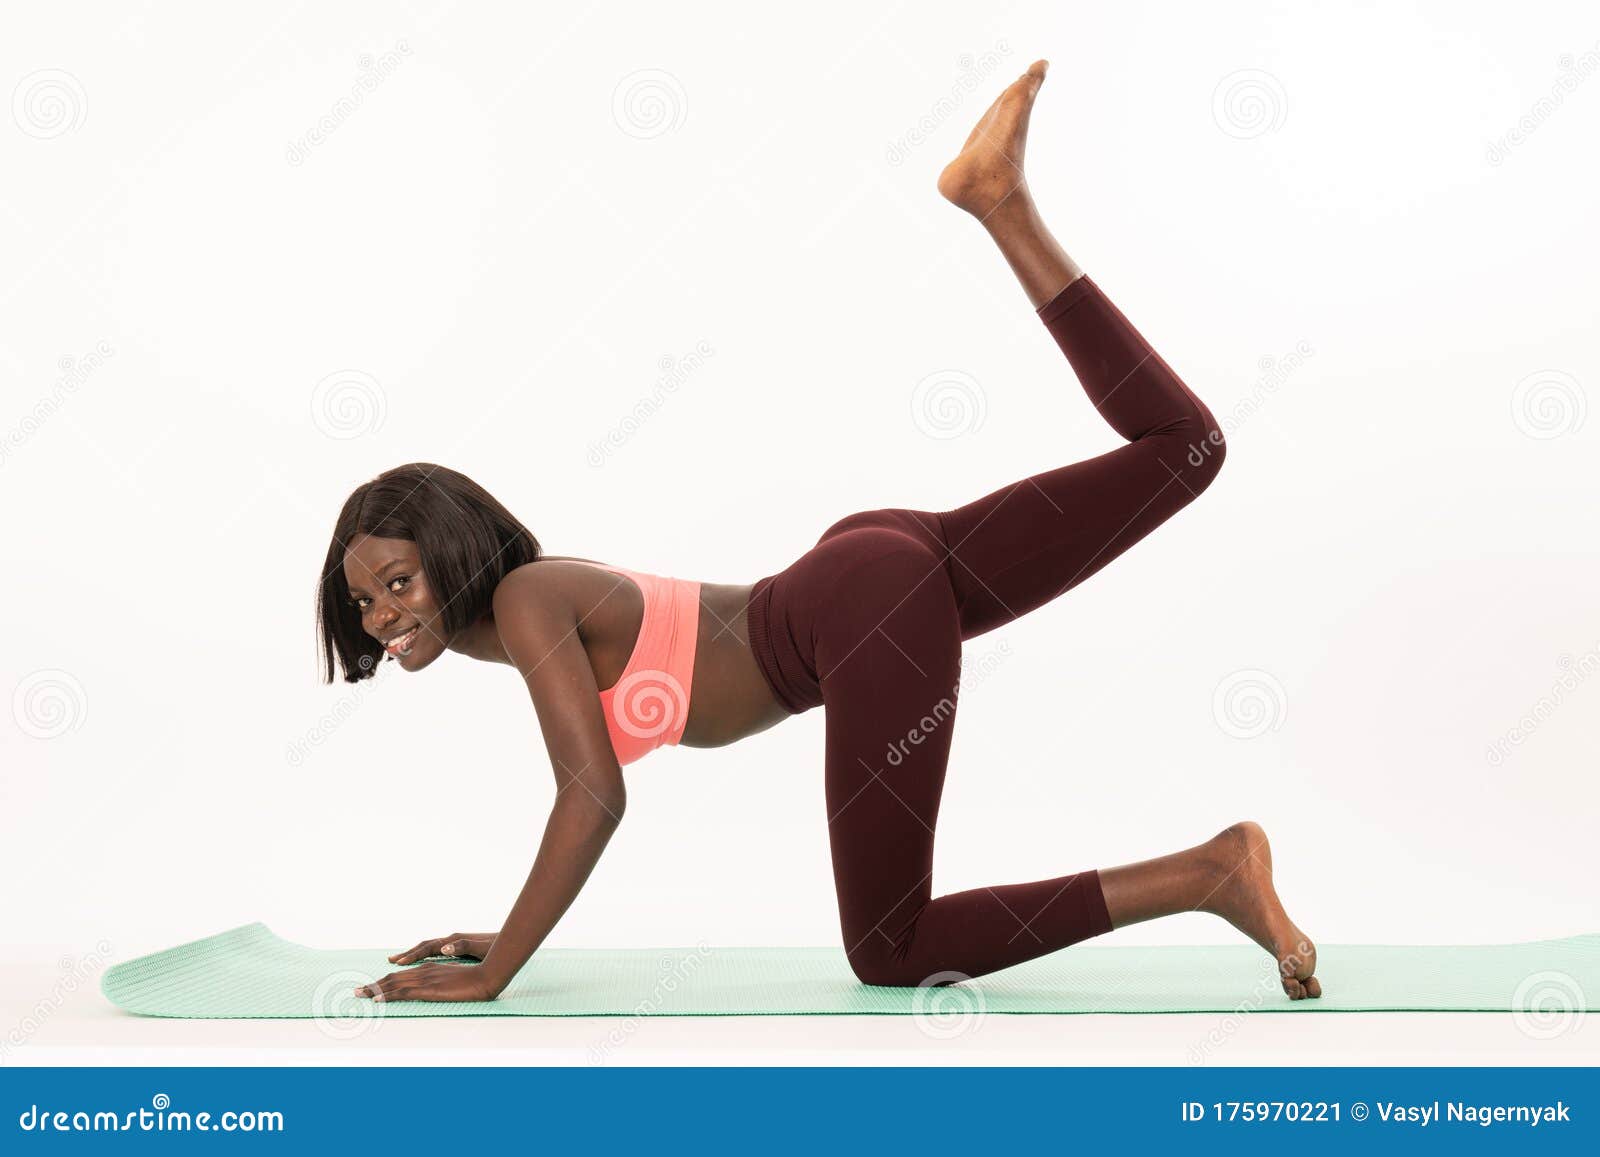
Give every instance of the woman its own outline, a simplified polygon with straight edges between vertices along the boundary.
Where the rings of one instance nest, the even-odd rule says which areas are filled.
[[[1284,992],[1292,999],[1320,996],[1315,947],[1287,916],[1273,886],[1269,845],[1258,824],[1238,823],[1200,845],[1156,859],[1044,880],[931,896],[933,842],[955,707],[962,643],[1042,605],[1095,573],[1205,490],[1223,463],[1225,446],[1213,416],[1055,241],[1040,219],[1022,172],[1027,123],[1048,63],[1038,60],[994,102],[939,180],[940,194],[977,218],[993,238],[1100,414],[1129,443],[1103,455],[1022,480],[949,512],[883,508],[845,517],[788,568],[748,586],[711,585],[641,574],[584,560],[543,555],[534,537],[492,497],[461,474],[425,463],[399,467],[357,489],[341,511],[322,580],[319,610],[328,681],[337,657],[347,682],[369,677],[385,655],[408,671],[421,671],[447,650],[516,667],[526,681],[557,778],[557,796],[533,870],[500,932],[433,938],[389,959],[403,966],[438,954],[481,963],[422,963],[355,990],[376,1000],[490,1000],[503,991],[575,898],[625,812],[623,766],[659,745],[723,746],[821,704],[826,712],[825,768],[831,847],[844,943],[853,972],[866,984],[908,986],[984,975],[1132,923],[1194,909],[1222,916],[1278,959]]]

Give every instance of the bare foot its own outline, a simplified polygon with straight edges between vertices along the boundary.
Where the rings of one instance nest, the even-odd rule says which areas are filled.
[[[982,221],[1020,190],[1026,200],[1026,186],[1023,163],[1030,112],[1049,65],[1047,60],[1039,60],[998,96],[972,131],[958,156],[942,170],[937,186],[942,196]]]
[[[1321,996],[1321,984],[1315,976],[1316,946],[1288,917],[1274,887],[1270,846],[1265,831],[1255,822],[1245,821],[1232,825],[1203,845],[1218,882],[1200,909],[1223,917],[1277,959],[1284,991],[1292,1000]]]

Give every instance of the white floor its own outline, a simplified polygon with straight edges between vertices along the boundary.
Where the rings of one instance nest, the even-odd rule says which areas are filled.
[[[1554,1022],[1523,1023],[1509,1014],[1248,1014],[1024,1016],[971,1014],[940,1020],[908,1017],[383,1018],[321,1024],[314,1020],[173,1020],[131,1016],[109,1004],[98,991],[98,975],[65,992],[58,971],[11,962],[0,965],[0,1063],[15,1065],[253,1065],[300,1064],[689,1065],[928,1064],[993,1065],[1600,1065],[1600,1015],[1577,1014]]]

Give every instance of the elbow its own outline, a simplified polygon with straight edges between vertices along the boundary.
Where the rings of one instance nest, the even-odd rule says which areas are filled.
[[[598,829],[609,830],[619,825],[626,811],[626,793],[622,791],[579,791],[575,793],[569,790],[561,797],[559,804],[580,816],[584,822]]]

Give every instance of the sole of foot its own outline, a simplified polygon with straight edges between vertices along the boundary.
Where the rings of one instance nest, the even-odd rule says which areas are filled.
[[[1315,974],[1317,957],[1316,946],[1287,915],[1273,881],[1270,842],[1260,824],[1244,820],[1225,829],[1202,846],[1218,881],[1203,907],[1227,920],[1277,959],[1283,990],[1293,1000],[1321,997],[1322,988]]]
[[[997,97],[975,126],[957,156],[944,167],[936,183],[941,196],[982,220],[1021,194],[1025,197],[1024,157],[1031,109],[1048,70],[1048,60],[1036,61]]]

